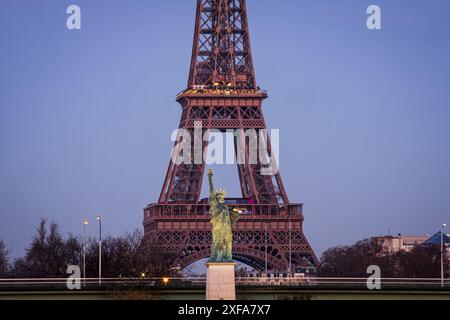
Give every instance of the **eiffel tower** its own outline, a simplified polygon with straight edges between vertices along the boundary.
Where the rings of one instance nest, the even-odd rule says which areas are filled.
[[[193,48],[187,89],[177,95],[177,102],[183,107],[179,128],[192,133],[200,123],[203,134],[212,128],[221,131],[241,129],[245,131],[251,129],[259,132],[267,128],[261,107],[268,94],[257,86],[253,64],[246,5],[246,0],[198,0],[195,27]],[[280,174],[268,175],[263,174],[263,163],[246,161],[237,165],[242,195],[240,199],[227,199],[227,204],[230,208],[241,212],[241,217],[233,230],[233,259],[244,263],[260,271],[285,272],[310,272],[318,265],[318,261],[303,232],[303,205],[289,202]],[[144,211],[144,228],[146,237],[177,257],[175,264],[182,268],[209,256],[211,239],[208,202],[200,199],[205,168],[205,163],[180,163],[181,152],[176,151],[169,166],[158,203],[149,205]],[[200,145],[202,153],[206,151],[209,143],[203,141]],[[245,160],[249,158],[249,143],[245,143]],[[269,155],[273,152],[269,141],[267,150]]]

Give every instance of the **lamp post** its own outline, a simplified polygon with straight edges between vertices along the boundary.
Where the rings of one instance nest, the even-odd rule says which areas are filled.
[[[441,231],[441,287],[444,287],[444,240],[444,229],[446,226],[446,224],[442,224]]]
[[[83,256],[83,282],[85,286],[86,276],[86,227],[89,223],[89,222],[86,218],[83,222],[83,238],[82,242]]]
[[[97,216],[96,219],[98,221],[99,225],[99,284],[101,287],[102,281],[102,220],[101,216]]]

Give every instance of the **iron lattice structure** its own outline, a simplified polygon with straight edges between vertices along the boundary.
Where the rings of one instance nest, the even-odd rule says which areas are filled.
[[[259,133],[267,128],[261,107],[268,94],[257,87],[252,57],[246,6],[246,0],[198,0],[192,57],[188,84],[188,88],[176,97],[182,108],[182,115],[179,127],[193,134],[199,124],[204,135],[211,129],[223,131],[241,129],[245,132],[250,129],[257,133],[257,139],[261,140]],[[317,266],[318,261],[303,232],[303,205],[290,203],[279,173],[272,175],[263,174],[263,163],[249,161],[250,149],[249,143],[244,142],[245,162],[237,165],[243,199],[233,199],[228,206],[244,213],[234,228],[233,258],[260,270],[268,269],[273,271],[302,270]],[[205,166],[204,162],[197,164],[181,163],[172,159],[170,163],[158,203],[149,205],[145,210],[144,225],[146,237],[178,257],[176,264],[183,268],[198,260],[209,257],[211,239],[208,204],[200,200]],[[208,143],[204,142],[200,144],[202,155],[207,150]],[[175,151],[175,159],[182,157],[181,151]],[[269,157],[272,152],[269,140],[267,150]]]

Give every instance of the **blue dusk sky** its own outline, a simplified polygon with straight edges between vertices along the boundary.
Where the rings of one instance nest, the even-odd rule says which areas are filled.
[[[435,233],[443,222],[450,223],[450,0],[280,0],[247,0],[257,83],[271,94],[264,107],[268,127],[281,130],[281,171],[290,201],[305,203],[305,233],[318,255],[331,246],[349,244],[366,237],[388,234],[423,235]],[[171,133],[178,126],[181,108],[175,101],[175,95],[186,87],[192,44],[196,0],[34,0],[0,0],[0,238],[6,242],[14,257],[22,255],[40,218],[46,217],[59,223],[64,233],[80,234],[83,219],[102,215],[106,234],[117,235],[142,227],[143,207],[158,199],[172,148]],[[238,174],[235,166],[216,166],[216,184],[228,190],[231,196],[239,196]],[[82,12],[82,30],[69,31],[66,27],[66,8],[72,4],[80,5]],[[366,26],[367,6],[378,4],[382,11],[382,30],[369,31]],[[93,223],[88,230],[91,236],[97,235]]]

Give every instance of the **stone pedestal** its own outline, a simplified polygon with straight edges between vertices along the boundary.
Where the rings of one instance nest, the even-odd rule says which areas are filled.
[[[210,262],[206,264],[207,269],[206,286],[206,300],[236,300],[235,281],[235,271],[236,263],[230,262],[212,263]]]

